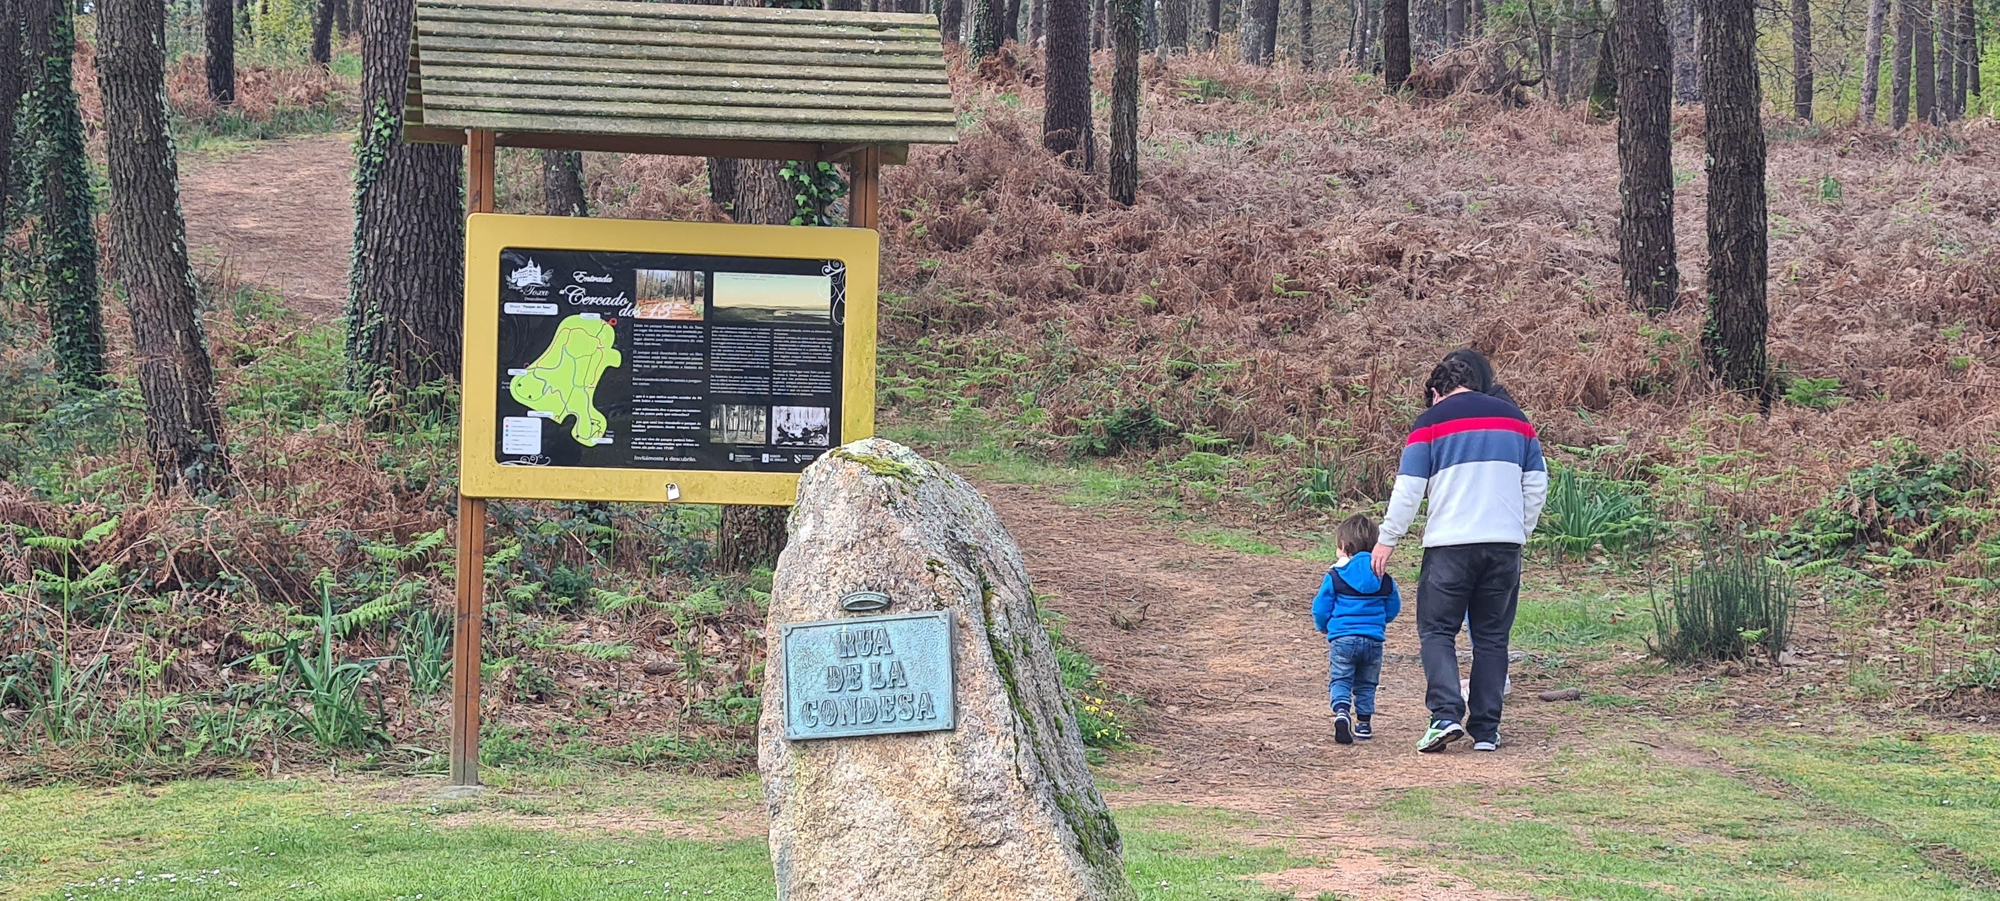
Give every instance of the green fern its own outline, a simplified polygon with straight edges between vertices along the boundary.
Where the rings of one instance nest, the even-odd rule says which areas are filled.
[[[558,646],[558,649],[575,653],[598,660],[609,661],[621,661],[630,659],[633,652],[632,644],[625,642],[585,642]]]
[[[446,537],[446,529],[440,528],[419,536],[407,545],[364,543],[358,548],[364,553],[384,564],[399,566],[419,561],[444,544]]]
[[[599,588],[592,588],[590,592],[598,610],[606,614],[616,614],[631,610],[643,609],[654,604],[652,600],[642,594],[631,594]]]

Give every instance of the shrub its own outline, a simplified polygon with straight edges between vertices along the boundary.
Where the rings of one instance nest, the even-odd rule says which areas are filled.
[[[1537,542],[1552,548],[1559,557],[1582,557],[1601,545],[1606,552],[1621,553],[1649,546],[1659,527],[1653,515],[1651,501],[1640,483],[1616,480],[1574,466],[1550,464],[1548,498],[1536,536]]]
[[[1664,598],[1655,592],[1652,603],[1657,638],[1648,642],[1652,652],[1670,661],[1682,663],[1744,658],[1755,647],[1774,660],[1787,645],[1796,604],[1792,583],[1782,564],[1771,561],[1740,542],[1705,549],[1701,558],[1686,573],[1674,572],[1670,591]]]
[[[1974,461],[1958,450],[1932,457],[1905,443],[1888,443],[1894,457],[1853,470],[1825,501],[1805,514],[1779,544],[1775,555],[1785,560],[1835,558],[1870,545],[1902,546],[1913,553],[1925,553],[1942,548],[1932,546],[1950,538],[1952,530],[1936,528],[1958,502],[1977,487],[1982,475]]]

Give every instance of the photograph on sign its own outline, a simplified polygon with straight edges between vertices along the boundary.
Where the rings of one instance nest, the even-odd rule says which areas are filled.
[[[955,729],[955,677],[950,610],[789,624],[783,627],[782,646],[786,715],[785,736],[789,741]]]
[[[838,441],[843,338],[835,313],[844,297],[845,265],[839,261],[620,253],[509,247],[500,252],[498,363],[506,390],[497,395],[496,463],[513,466],[685,469],[797,472]]]

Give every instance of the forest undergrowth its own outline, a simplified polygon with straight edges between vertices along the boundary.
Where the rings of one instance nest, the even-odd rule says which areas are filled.
[[[1274,528],[1309,529],[1384,500],[1422,378],[1446,349],[1479,347],[1535,418],[1559,473],[1545,551],[1658,570],[1721,538],[1787,561],[1820,619],[1839,619],[1862,697],[1939,713],[2000,711],[2000,653],[1993,648],[2000,541],[1990,484],[2000,417],[1999,180],[1989,169],[2000,135],[1990,121],[1889,133],[1771,122],[1772,355],[1780,400],[1767,411],[1708,382],[1700,362],[1703,179],[1698,114],[1679,113],[1676,151],[1682,306],[1656,321],[1629,311],[1618,296],[1614,127],[1544,103],[1513,110],[1473,94],[1410,102],[1353,73],[1264,69],[1198,58],[1146,62],[1140,200],[1129,209],[1108,202],[1103,176],[1071,170],[1041,151],[1037,63],[1007,54],[953,77],[965,113],[959,145],[920,149],[885,179],[882,421],[940,427],[945,441],[1128,471],[1186,507]],[[3,300],[0,470],[0,779],[160,777],[325,758],[417,770],[443,766],[457,429],[450,386],[399,400],[344,389],[340,324],[304,320],[223,269],[204,276],[210,334],[236,467],[229,497],[158,496],[149,488],[135,391],[76,394],[55,383],[37,306],[17,289]],[[716,512],[706,508],[496,504],[486,658],[489,759],[742,769],[758,710],[765,573],[721,576],[708,568]],[[596,215],[718,220],[699,160],[591,155],[585,171]],[[346,102],[340,76],[273,74],[263,121]],[[184,134],[223,131],[198,99],[200,66],[182,57],[169,80]],[[501,208],[526,213],[539,203],[538,163],[518,151],[502,156]],[[106,302],[114,368],[130,383],[123,310]]]

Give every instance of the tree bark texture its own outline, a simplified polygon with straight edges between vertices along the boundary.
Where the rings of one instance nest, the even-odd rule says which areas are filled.
[[[1934,125],[1939,121],[1937,106],[1933,7],[1932,0],[1916,0],[1912,4],[1912,17],[1914,53],[1913,78],[1917,119]]]
[[[1756,392],[1763,403],[1770,401],[1766,359],[1768,254],[1765,141],[1760,116],[1761,99],[1756,54],[1755,0],[1703,0],[1705,137],[1709,191],[1707,225],[1708,250],[1707,289],[1710,307],[1701,342],[1710,371],[1734,389]]]
[[[1216,49],[1221,31],[1222,12],[1224,0],[1204,0],[1204,25],[1200,47],[1205,51],[1212,51]]]
[[[583,185],[581,152],[572,150],[542,150],[541,155],[544,190],[545,214],[553,216],[588,216],[588,205]]]
[[[1189,45],[1189,31],[1192,0],[1164,0],[1165,8],[1164,43],[1171,51],[1185,52]]]
[[[939,15],[941,35],[945,42],[956,43],[961,41],[964,15],[964,0],[942,0],[939,7]]]
[[[1613,28],[1609,27],[1611,23],[1604,22],[1596,62],[1596,69],[1588,99],[1589,112],[1593,117],[1609,118],[1618,112],[1619,93],[1618,86],[1617,51],[1612,40]]]
[[[1936,86],[1935,91],[1936,117],[1939,122],[1951,121],[1956,118],[1952,108],[1952,88],[1953,74],[1956,69],[1956,41],[1955,32],[1957,20],[1956,0],[1937,0],[1934,21],[1936,33],[1935,68]]]
[[[1276,33],[1278,0],[1245,0],[1239,28],[1239,53],[1243,61],[1258,65],[1269,65],[1272,61],[1267,50]]]
[[[1890,120],[1892,127],[1899,130],[1907,125],[1910,105],[1914,31],[1914,15],[1910,6],[1915,0],[1894,0],[1896,33],[1893,46],[1894,58],[1891,69]]]
[[[105,385],[104,338],[99,298],[98,247],[93,225],[93,197],[78,96],[73,87],[74,18],[69,0],[26,0],[25,61],[32,64],[23,123],[30,189],[41,223],[42,252],[39,261],[59,379],[73,386],[93,391]]]
[[[378,0],[363,5],[360,25],[363,48],[363,128],[357,150],[356,185],[356,223],[347,324],[351,383],[360,390],[401,392],[431,382],[457,377],[460,368],[463,244],[462,151],[452,146],[404,143],[401,131],[414,0]]]
[[[349,0],[330,0],[334,10],[334,27],[337,34],[343,39],[352,33],[353,29],[351,14],[353,8]]]
[[[1461,45],[1465,39],[1466,6],[1467,0],[1444,0],[1443,44],[1449,48],[1455,48]]]
[[[321,0],[315,17],[310,54],[310,58],[313,63],[323,66],[329,65],[331,60],[331,44],[334,21],[334,9],[342,4],[345,0]]]
[[[1045,148],[1061,157],[1071,167],[1089,171],[1095,166],[1090,88],[1089,0],[1049,0],[1043,144]]]
[[[1699,76],[1700,51],[1698,18],[1696,12],[1696,0],[1669,0],[1673,46],[1675,99],[1683,103],[1699,103],[1701,99]]]
[[[1129,206],[1135,201],[1138,176],[1139,71],[1141,6],[1146,0],[1111,0],[1115,59],[1113,76],[1110,120],[1109,194],[1114,202]]]
[[[227,486],[228,468],[221,413],[214,392],[212,370],[187,253],[184,222],[180,208],[175,153],[168,135],[168,113],[164,82],[164,6],[162,0],[100,0],[98,72],[107,132],[120,137],[107,143],[112,257],[125,292],[155,480],[165,489],[183,482],[195,492],[221,491]]]
[[[1671,53],[1662,0],[1621,0],[1615,12],[1618,122],[1617,141],[1620,170],[1621,217],[1619,243],[1622,279],[1629,302],[1650,315],[1669,311],[1677,299],[1679,284],[1673,223],[1674,201],[1671,134],[1672,86]]]
[[[1020,18],[1022,7],[1022,0],[1006,0],[1001,39],[1001,44],[1010,41],[1020,42]]]
[[[1413,59],[1431,59],[1441,53],[1445,44],[1445,0],[1411,0],[1411,38]]]
[[[1793,105],[1795,118],[1809,122],[1813,117],[1813,100],[1814,82],[1812,38],[1812,24],[1810,0],[1791,0],[1791,34],[1793,54]]]
[[[1315,62],[1314,31],[1314,7],[1313,0],[1299,0],[1298,51],[1298,63],[1302,68],[1311,69]]]
[[[14,205],[19,199],[14,187],[13,150],[17,115],[20,111],[20,102],[26,91],[29,62],[23,54],[22,40],[26,18],[24,6],[33,0],[0,0],[0,235],[11,232],[15,217]]]
[[[1108,0],[1093,0],[1091,7],[1091,47],[1092,51],[1102,50],[1108,48],[1108,20],[1107,16]]]
[[[1867,26],[1864,42],[1864,63],[1857,116],[1860,122],[1871,124],[1877,120],[1877,112],[1884,26],[1887,12],[1887,0],[1870,0]]]
[[[235,95],[235,7],[231,0],[205,0],[205,37],[206,51],[205,70],[210,100],[222,105],[233,104]]]
[[[1400,90],[1408,79],[1411,71],[1411,52],[1409,8],[1410,0],[1383,0],[1381,26],[1383,53],[1383,77],[1385,85],[1391,90]]]
[[[1002,43],[1006,0],[974,0],[973,11],[973,36],[969,46],[969,52],[974,60],[982,59],[996,52]]]
[[[1954,112],[1962,118],[1969,110],[1969,97],[1973,71],[1977,57],[1977,22],[1972,0],[1960,0],[1957,4],[1958,26],[1955,32],[1957,48],[1953,90],[1954,96]]]

